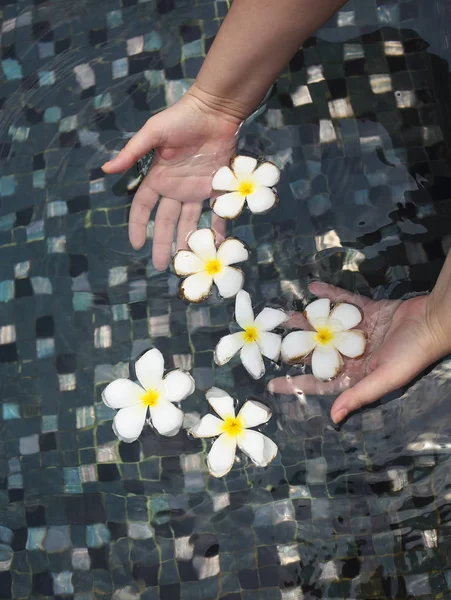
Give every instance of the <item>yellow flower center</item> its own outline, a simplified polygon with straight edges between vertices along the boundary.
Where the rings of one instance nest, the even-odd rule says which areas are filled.
[[[243,335],[245,343],[249,343],[256,342],[258,338],[258,329],[254,326],[249,326],[251,327],[247,327],[244,331],[244,335]]]
[[[226,434],[231,437],[236,437],[241,434],[244,430],[243,424],[241,420],[237,417],[229,417],[224,420],[222,427],[222,432]]]
[[[142,395],[141,400],[144,405],[148,407],[153,407],[157,405],[160,395],[160,393],[156,390],[148,390]]]
[[[321,327],[317,329],[316,339],[316,343],[319,345],[324,346],[328,345],[333,339],[334,338],[334,334],[333,330],[329,327],[325,326],[326,327]]]
[[[221,262],[217,259],[211,259],[206,262],[205,271],[211,276],[217,275],[220,271],[222,267]]]
[[[243,196],[247,196],[253,193],[255,189],[255,184],[251,181],[242,181],[240,184],[238,192]]]

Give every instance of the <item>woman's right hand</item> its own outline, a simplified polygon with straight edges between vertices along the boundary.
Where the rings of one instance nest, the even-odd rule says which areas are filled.
[[[211,195],[212,176],[217,169],[228,164],[235,152],[238,130],[243,119],[221,107],[221,101],[210,102],[202,91],[197,89],[194,85],[176,104],[150,118],[142,128],[113,159],[103,165],[104,172],[108,174],[121,173],[133,166],[137,161],[152,149],[156,149],[150,171],[143,180],[132,202],[129,220],[129,238],[133,247],[138,250],[145,244],[147,227],[151,211],[160,200],[155,219],[152,256],[153,264],[157,270],[164,270],[169,265],[174,234],[177,228],[177,249],[185,248],[187,234],[196,229],[202,210],[202,202]],[[225,234],[225,221],[213,214],[212,227],[221,236]]]

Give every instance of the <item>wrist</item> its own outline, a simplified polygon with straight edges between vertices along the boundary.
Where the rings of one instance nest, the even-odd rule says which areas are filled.
[[[438,354],[441,356],[451,353],[451,321],[449,309],[447,311],[446,303],[433,290],[427,297],[425,315],[427,325]]]
[[[250,107],[234,98],[216,94],[205,88],[197,79],[185,94],[194,98],[198,102],[204,111],[220,117],[234,122],[240,124],[252,113],[255,107]]]

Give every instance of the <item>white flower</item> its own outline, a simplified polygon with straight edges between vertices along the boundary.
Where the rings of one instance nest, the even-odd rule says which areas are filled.
[[[274,442],[259,432],[249,429],[267,422],[271,417],[271,412],[269,408],[257,401],[246,401],[237,416],[235,415],[234,400],[223,390],[213,387],[206,394],[207,399],[214,411],[218,414],[220,418],[208,413],[192,427],[191,432],[194,436],[201,438],[207,438],[219,436],[213,444],[209,453],[207,462],[210,474],[216,477],[221,477],[227,474],[232,467],[235,457],[237,445],[257,466],[266,467],[276,456],[278,449]]]
[[[215,350],[214,361],[219,365],[224,365],[241,349],[240,356],[243,366],[254,379],[260,379],[265,373],[265,369],[262,354],[274,362],[278,360],[280,353],[282,337],[270,332],[279,326],[287,320],[287,315],[281,309],[264,308],[255,319],[250,296],[246,291],[242,290],[236,295],[235,310],[235,319],[243,331],[225,336],[219,342]]]
[[[323,298],[315,301],[308,305],[304,314],[314,331],[297,331],[288,334],[283,341],[281,351],[284,362],[295,364],[301,362],[312,350],[312,368],[313,374],[317,379],[326,381],[332,379],[339,373],[343,366],[342,355],[349,358],[359,358],[364,354],[366,345],[366,336],[364,332],[357,330],[349,331],[360,323],[362,319],[362,314],[359,308],[351,304],[339,303],[330,311],[330,299]]]
[[[190,374],[180,370],[169,371],[163,379],[164,369],[164,359],[159,349],[153,349],[146,352],[135,364],[135,372],[140,385],[127,379],[118,379],[109,384],[103,392],[102,397],[105,404],[110,408],[119,409],[114,418],[113,429],[118,438],[125,442],[133,442],[138,438],[142,431],[148,412],[150,413],[150,420],[153,426],[161,435],[170,436],[176,435],[180,429],[183,422],[184,414],[174,403],[180,402],[194,391],[195,387],[194,381]]]
[[[236,156],[232,161],[230,168],[226,166],[220,168],[213,177],[212,186],[213,190],[226,191],[230,193],[221,195],[214,200],[212,208],[217,215],[226,219],[232,219],[240,216],[246,200],[251,212],[259,214],[269,211],[277,203],[277,196],[272,187],[276,185],[280,178],[280,171],[277,166],[269,162],[260,163],[254,158],[246,156]]]
[[[247,249],[241,241],[235,238],[228,238],[216,249],[214,232],[210,229],[206,228],[195,231],[189,236],[187,243],[192,251],[182,250],[178,251],[174,257],[173,264],[176,274],[180,277],[186,277],[181,286],[180,293],[182,297],[192,302],[199,302],[203,300],[210,294],[213,283],[215,283],[222,297],[227,298],[235,296],[244,285],[244,275],[241,270],[230,265],[247,260],[249,256]]]

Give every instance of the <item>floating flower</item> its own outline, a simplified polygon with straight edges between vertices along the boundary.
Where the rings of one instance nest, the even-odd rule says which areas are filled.
[[[364,332],[357,330],[350,331],[362,321],[362,314],[359,308],[351,304],[345,303],[337,303],[331,311],[330,300],[324,298],[315,301],[308,305],[304,314],[314,331],[297,331],[289,333],[283,341],[281,351],[284,362],[295,364],[300,362],[313,351],[312,358],[312,368],[313,374],[317,379],[326,381],[332,379],[339,373],[343,366],[342,355],[349,358],[359,358],[364,354],[366,345],[366,336]]]
[[[288,319],[286,313],[280,309],[264,308],[255,319],[250,296],[246,291],[242,290],[236,295],[235,310],[236,321],[243,331],[224,336],[216,346],[214,358],[217,365],[224,365],[241,349],[240,356],[243,365],[250,375],[255,379],[261,378],[266,373],[262,355],[274,361],[278,360],[281,348],[281,336],[270,332]]]
[[[255,158],[244,156],[237,156],[232,160],[231,167],[225,166],[220,168],[213,177],[212,186],[214,190],[230,192],[217,197],[214,201],[212,207],[213,211],[222,218],[231,219],[238,217],[241,213],[246,201],[251,212],[259,214],[269,211],[277,201],[277,196],[272,187],[276,185],[280,178],[280,171],[277,166],[269,162],[258,162]]]
[[[180,293],[182,297],[192,302],[199,302],[203,300],[210,294],[213,283],[216,285],[221,296],[227,298],[235,296],[244,285],[244,275],[241,270],[230,265],[248,260],[249,254],[244,244],[236,238],[228,238],[216,249],[214,232],[210,229],[206,228],[195,231],[189,236],[187,243],[191,251],[181,250],[176,253],[173,262],[175,272],[180,277],[186,277],[181,286]]]
[[[236,417],[235,413],[234,401],[226,392],[214,386],[205,394],[210,405],[220,418],[208,413],[192,427],[191,432],[195,437],[204,438],[217,437],[208,455],[207,464],[211,475],[215,477],[221,477],[227,474],[232,467],[235,457],[237,445],[257,466],[266,467],[276,456],[278,449],[276,444],[266,436],[257,431],[250,429],[265,423],[271,418],[271,412],[269,408],[259,402],[251,400],[246,401]]]
[[[113,430],[120,440],[126,442],[134,442],[142,432],[148,413],[150,413],[150,420],[153,426],[161,435],[168,436],[176,435],[180,429],[183,422],[184,414],[174,403],[180,402],[194,391],[195,387],[194,381],[189,373],[179,370],[170,371],[163,379],[164,369],[164,359],[159,349],[153,349],[146,352],[135,364],[135,372],[140,385],[127,379],[118,379],[109,384],[103,392],[102,397],[105,404],[110,408],[119,409],[113,420]]]

